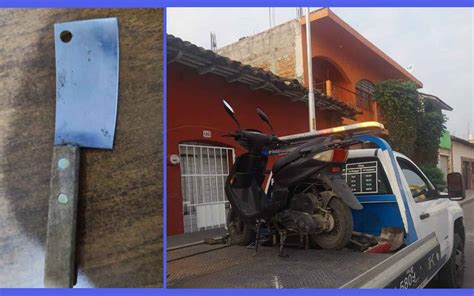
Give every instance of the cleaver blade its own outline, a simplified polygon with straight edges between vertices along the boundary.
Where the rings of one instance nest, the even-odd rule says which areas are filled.
[[[60,23],[54,25],[56,65],[56,100],[55,145],[69,144],[81,147],[111,149],[113,145],[116,122],[118,96],[119,62],[119,47],[118,24],[117,18],[108,18]]]

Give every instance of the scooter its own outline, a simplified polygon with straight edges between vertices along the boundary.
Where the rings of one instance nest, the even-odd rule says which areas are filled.
[[[274,162],[269,179],[269,184],[266,194],[262,188],[266,175],[266,168],[270,151],[288,147],[290,143],[279,139],[273,132],[273,128],[268,116],[258,107],[257,114],[269,127],[273,134],[267,134],[255,129],[242,129],[233,109],[227,101],[223,100],[225,110],[238,126],[237,131],[222,136],[233,137],[247,152],[238,156],[225,182],[225,192],[231,206],[227,214],[227,226],[231,243],[241,245],[248,245],[254,242],[257,250],[263,229],[268,241],[271,236],[275,244],[279,236],[280,256],[284,256],[283,249],[286,239],[291,236],[299,236],[299,243],[306,248],[315,244],[324,249],[341,249],[349,242],[353,229],[353,223],[351,209],[358,210],[363,208],[348,186],[342,173],[348,154],[347,146],[353,145],[356,141],[336,136],[324,136],[313,139],[295,148],[284,157]]]

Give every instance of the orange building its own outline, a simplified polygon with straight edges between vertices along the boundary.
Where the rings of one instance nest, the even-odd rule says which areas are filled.
[[[381,120],[380,113],[373,98],[374,84],[383,80],[394,79],[411,80],[420,88],[424,85],[406,70],[351,27],[329,9],[325,8],[310,13],[311,27],[313,78],[313,83],[316,91],[343,102],[354,108],[362,114],[356,116],[356,121]],[[270,71],[282,77],[298,80],[306,86],[308,85],[307,77],[306,32],[305,18],[293,20],[255,35],[242,38],[237,42],[219,49],[219,54],[241,62]],[[353,123],[351,119],[345,119],[343,123]]]

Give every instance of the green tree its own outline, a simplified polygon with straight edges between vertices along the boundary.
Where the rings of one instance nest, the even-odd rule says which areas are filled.
[[[417,164],[429,167],[437,166],[438,158],[438,151],[440,138],[445,128],[446,119],[439,108],[427,100],[422,100],[415,84],[411,81],[393,80],[379,82],[375,87],[374,97],[383,111],[384,123],[389,132],[389,141],[393,148],[413,159]],[[435,170],[431,169],[428,171],[432,172]]]
[[[428,166],[435,166],[438,162],[438,154],[440,139],[445,128],[446,117],[442,113],[440,109],[436,107],[429,101],[424,101],[423,103],[424,107],[422,112],[419,113],[417,124],[417,135],[415,143],[415,160],[419,165]]]
[[[434,185],[438,188],[441,189],[445,188],[446,183],[444,174],[441,169],[433,165],[422,165],[420,168],[432,183]]]
[[[417,135],[417,117],[422,107],[416,86],[412,81],[391,80],[387,80],[376,84],[375,89],[374,97],[383,112],[384,124],[389,132],[389,143],[395,149],[413,159],[415,155],[415,143]]]

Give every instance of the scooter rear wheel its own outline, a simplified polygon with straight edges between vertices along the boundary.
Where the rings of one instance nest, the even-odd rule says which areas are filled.
[[[255,241],[256,235],[255,231],[250,224],[245,223],[241,221],[238,215],[230,207],[227,217],[227,227],[231,244],[235,244],[243,246],[249,245],[251,242]]]
[[[319,246],[324,249],[341,249],[346,246],[350,239],[352,235],[353,229],[353,222],[351,210],[349,208],[341,199],[337,197],[333,197],[328,204],[328,208],[331,210],[331,214],[334,220],[334,225],[331,231],[325,232],[318,234],[314,235],[310,235],[310,240],[315,243]]]

